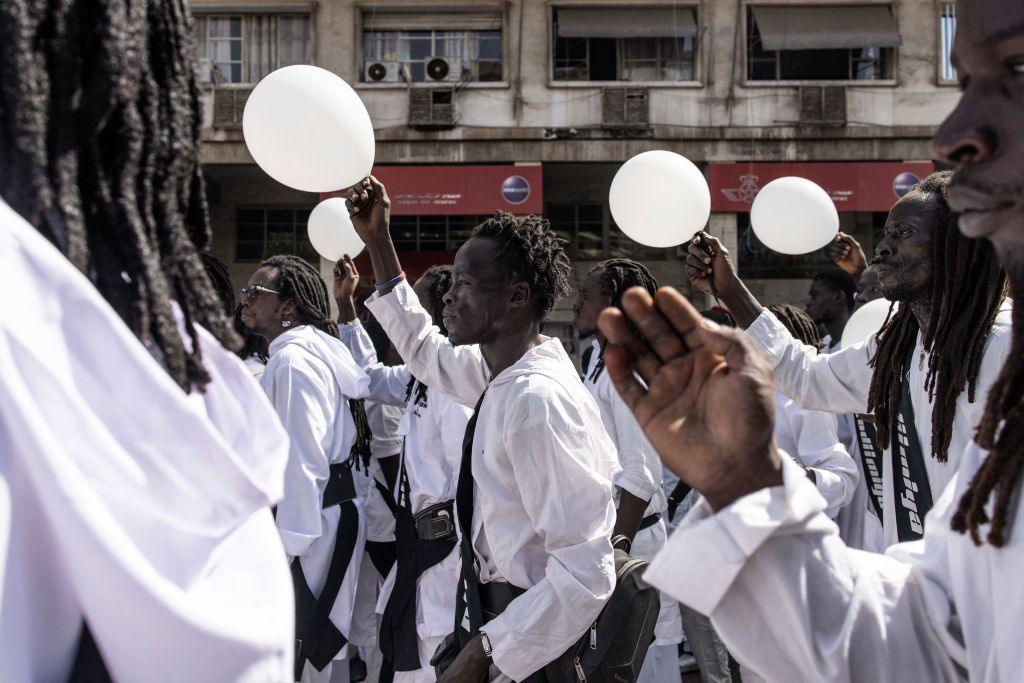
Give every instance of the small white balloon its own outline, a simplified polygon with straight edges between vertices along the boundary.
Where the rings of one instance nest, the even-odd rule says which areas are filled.
[[[270,176],[284,185],[306,192],[332,192],[350,187],[369,175],[373,165],[375,144],[372,124],[365,107],[356,92],[342,79],[330,71],[309,65],[293,65],[276,70],[262,79],[249,96],[243,114],[243,132],[246,144],[254,160]]]
[[[308,219],[308,236],[313,247],[321,256],[329,261],[338,261],[345,255],[355,258],[366,246],[355,231],[343,197],[332,197],[323,201],[314,208]]]
[[[609,194],[610,211],[618,227],[632,240],[651,247],[666,248],[685,243],[706,226],[711,210],[710,190],[702,173],[693,163],[681,155],[669,151],[657,150],[639,154],[626,161],[617,172],[612,181]]]
[[[840,347],[845,348],[866,341],[880,330],[889,315],[890,307],[892,302],[884,298],[871,301],[858,308],[849,318],[843,332],[841,340]]]
[[[751,207],[750,218],[751,225],[757,238],[773,251],[794,255],[810,253],[827,245],[835,238],[839,229],[839,217],[834,203],[826,191],[812,181],[798,177],[783,177],[770,182],[762,188],[756,196]]]

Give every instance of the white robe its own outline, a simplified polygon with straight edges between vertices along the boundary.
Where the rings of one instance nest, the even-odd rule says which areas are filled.
[[[504,581],[528,589],[485,627],[493,648],[493,662],[505,677],[520,681],[561,654],[587,630],[613,591],[615,576],[610,538],[615,516],[611,483],[619,468],[614,447],[604,429],[597,406],[580,381],[577,372],[557,339],[547,339],[493,379],[478,346],[454,346],[434,327],[411,287],[404,283],[385,296],[372,296],[367,304],[417,378],[471,407],[487,391],[479,413],[472,450],[474,486],[473,541],[481,582]]]
[[[0,271],[13,291],[0,309],[0,652],[4,682],[67,680],[83,620],[87,621],[112,678],[123,681],[289,681],[293,664],[294,606],[288,570],[269,507],[281,497],[287,440],[274,414],[244,366],[204,330],[198,330],[205,365],[213,378],[204,393],[185,394],[155,361],[96,290],[51,244],[0,200]]]
[[[413,513],[455,497],[465,432],[472,410],[437,389],[427,387],[425,405],[417,403],[415,390],[407,397],[412,376],[405,366],[384,366],[378,362],[368,335],[358,320],[340,327],[340,336],[369,376],[371,397],[375,400],[403,406],[404,410],[398,429],[405,438],[403,457],[410,485],[410,503]],[[417,633],[422,643],[444,636],[453,631],[457,587],[460,574],[459,552],[457,546],[444,560],[423,572],[417,583]],[[377,611],[382,613],[390,597],[396,574],[393,568],[382,589]],[[428,658],[420,657],[421,663],[426,667]],[[396,672],[396,678],[404,678],[401,672]]]
[[[840,509],[852,500],[859,478],[859,471],[856,463],[839,440],[836,414],[802,409],[792,400],[775,391],[776,412],[775,437],[777,446],[814,473],[817,488],[827,502],[826,514],[834,520]]]
[[[873,370],[869,363],[876,350],[877,338],[829,354],[820,354],[813,347],[799,343],[769,311],[765,310],[747,330],[773,368],[776,388],[803,408],[838,413],[866,413],[868,396]],[[972,441],[975,429],[984,411],[987,394],[1006,358],[1011,345],[1010,312],[1008,302],[1000,312],[986,342],[976,385],[976,400],[970,403],[967,390],[957,400],[947,463],[940,462],[931,454],[932,410],[925,383],[927,368],[926,358],[922,368],[923,346],[919,333],[909,374],[915,425],[922,449],[933,500],[937,499],[959,467],[961,456]],[[897,542],[891,451],[887,449],[884,454],[883,475],[884,492],[883,527],[883,548]]]
[[[1020,577],[1024,574],[1024,499],[1017,493],[1010,516],[1016,519],[1006,547],[975,546],[969,537],[950,530],[951,515],[986,453],[972,443],[963,456],[961,468],[928,514],[923,540],[891,546],[884,555],[851,550],[840,541],[835,525],[822,513],[826,504],[797,466],[783,459],[784,485],[757,491],[714,513],[704,500],[692,510],[645,575],[650,582],[707,615],[736,659],[770,681],[898,682],[907,681],[970,681],[1000,683],[1024,680],[1024,663],[1020,643],[1020,624],[1024,623],[1024,601],[1019,598]]]
[[[615,486],[641,499],[650,500],[644,515],[662,514],[662,518],[652,526],[638,531],[629,553],[634,557],[649,561],[660,551],[667,539],[667,498],[663,488],[662,464],[654,448],[647,439],[632,412],[621,398],[611,381],[608,372],[603,370],[595,376],[593,370],[602,355],[600,345],[595,339],[592,344],[591,363],[584,373],[584,384],[598,405],[604,425],[616,448],[621,469],[614,481]],[[662,595],[661,605],[653,646],[677,645],[683,638],[682,619],[677,603],[666,595]]]
[[[349,352],[341,342],[308,324],[288,329],[269,344],[270,358],[260,382],[276,410],[291,440],[291,444],[285,478],[285,494],[277,508],[276,521],[289,561],[298,556],[308,586],[314,595],[319,595],[324,585],[332,556],[341,512],[338,505],[322,510],[322,501],[331,465],[347,462],[356,434],[347,399],[365,396],[368,379],[353,361]],[[343,635],[349,637],[359,571],[365,544],[365,520],[362,500],[357,498],[352,501],[359,511],[359,528],[355,549],[330,615],[331,620]],[[336,658],[344,658],[348,652],[343,647]]]

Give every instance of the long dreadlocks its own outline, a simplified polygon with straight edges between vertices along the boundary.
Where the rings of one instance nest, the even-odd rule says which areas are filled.
[[[987,338],[1005,296],[1005,273],[1000,269],[993,249],[987,240],[967,239],[960,233],[945,194],[953,173],[946,171],[933,174],[916,185],[911,192],[935,195],[938,215],[932,241],[932,275],[930,317],[922,345],[929,356],[925,385],[932,403],[932,452],[940,462],[946,462],[958,397],[966,390],[971,403],[976,400],[976,383]],[[877,351],[871,362],[874,369],[869,392],[868,409],[874,412],[878,446],[885,448],[896,429],[905,373],[904,360],[914,347],[920,325],[908,305],[901,305],[879,334]]]
[[[299,324],[309,325],[335,338],[339,337],[337,325],[331,318],[329,291],[319,272],[310,264],[300,257],[288,255],[277,255],[264,260],[260,267],[271,267],[277,270],[275,286],[282,301],[290,299],[295,303],[295,315]],[[365,405],[363,399],[349,399],[349,406],[356,428],[356,439],[351,451],[353,463],[360,462],[367,470],[371,456],[370,447],[371,434],[365,411]]]
[[[622,308],[622,297],[627,290],[635,286],[644,287],[654,298],[658,288],[658,283],[647,267],[634,260],[622,258],[613,258],[599,263],[589,271],[588,276],[596,271],[600,271],[599,280],[602,294],[610,297],[609,307]],[[602,347],[600,356],[596,362],[589,376],[590,381],[596,380],[604,368],[604,350]]]
[[[1014,291],[1012,339],[1011,350],[998,378],[990,390],[985,412],[977,431],[976,440],[980,446],[989,450],[989,454],[975,474],[960,501],[951,523],[953,530],[969,534],[976,546],[981,544],[980,526],[992,522],[986,539],[995,547],[1003,547],[1007,539],[1010,505],[1017,491],[1024,465],[1024,306],[1018,305],[1019,297]],[[987,514],[985,507],[994,494],[992,517]]]
[[[197,156],[201,121],[191,20],[183,0],[6,0],[0,3],[0,129],[0,195],[84,273],[181,388],[203,388],[208,381],[194,324],[202,324],[229,348],[238,344],[229,320],[205,272],[198,253],[210,242],[204,184]],[[180,304],[193,351],[187,351],[172,314],[172,300]]]
[[[785,326],[792,336],[803,343],[814,347],[819,350],[822,348],[822,339],[817,326],[812,319],[803,309],[787,304],[769,306],[768,310]]]

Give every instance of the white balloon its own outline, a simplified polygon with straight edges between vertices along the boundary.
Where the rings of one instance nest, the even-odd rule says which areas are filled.
[[[700,170],[685,157],[668,151],[656,150],[639,154],[626,161],[617,172],[610,186],[609,201],[611,213],[617,225],[628,237],[644,245],[660,248],[672,247],[687,242],[707,224],[711,208],[710,191],[706,180]]]
[[[844,329],[841,340],[840,348],[845,348],[866,341],[873,335],[879,331],[888,316],[892,301],[882,298],[868,302],[855,311],[850,317]]]
[[[316,206],[311,213],[308,220],[308,234],[311,244],[321,256],[329,261],[338,261],[346,254],[354,259],[366,247],[353,227],[344,199],[340,197],[333,197],[325,200]]]
[[[284,185],[306,192],[330,192],[353,186],[370,173],[374,159],[374,133],[368,113],[356,92],[342,79],[330,71],[309,65],[293,65],[276,70],[259,82],[248,98],[243,115],[243,132],[246,144],[254,160],[267,174]]]
[[[813,252],[829,244],[837,235],[839,228],[838,212],[828,193],[812,181],[797,177],[783,177],[770,182],[762,188],[756,196],[751,207],[750,220],[754,232],[760,241],[776,252],[795,255]]]

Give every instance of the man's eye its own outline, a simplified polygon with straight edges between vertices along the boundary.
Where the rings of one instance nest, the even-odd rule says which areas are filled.
[[[1012,76],[1024,76],[1024,55],[1019,55],[1009,59],[1005,62],[1008,73]]]

